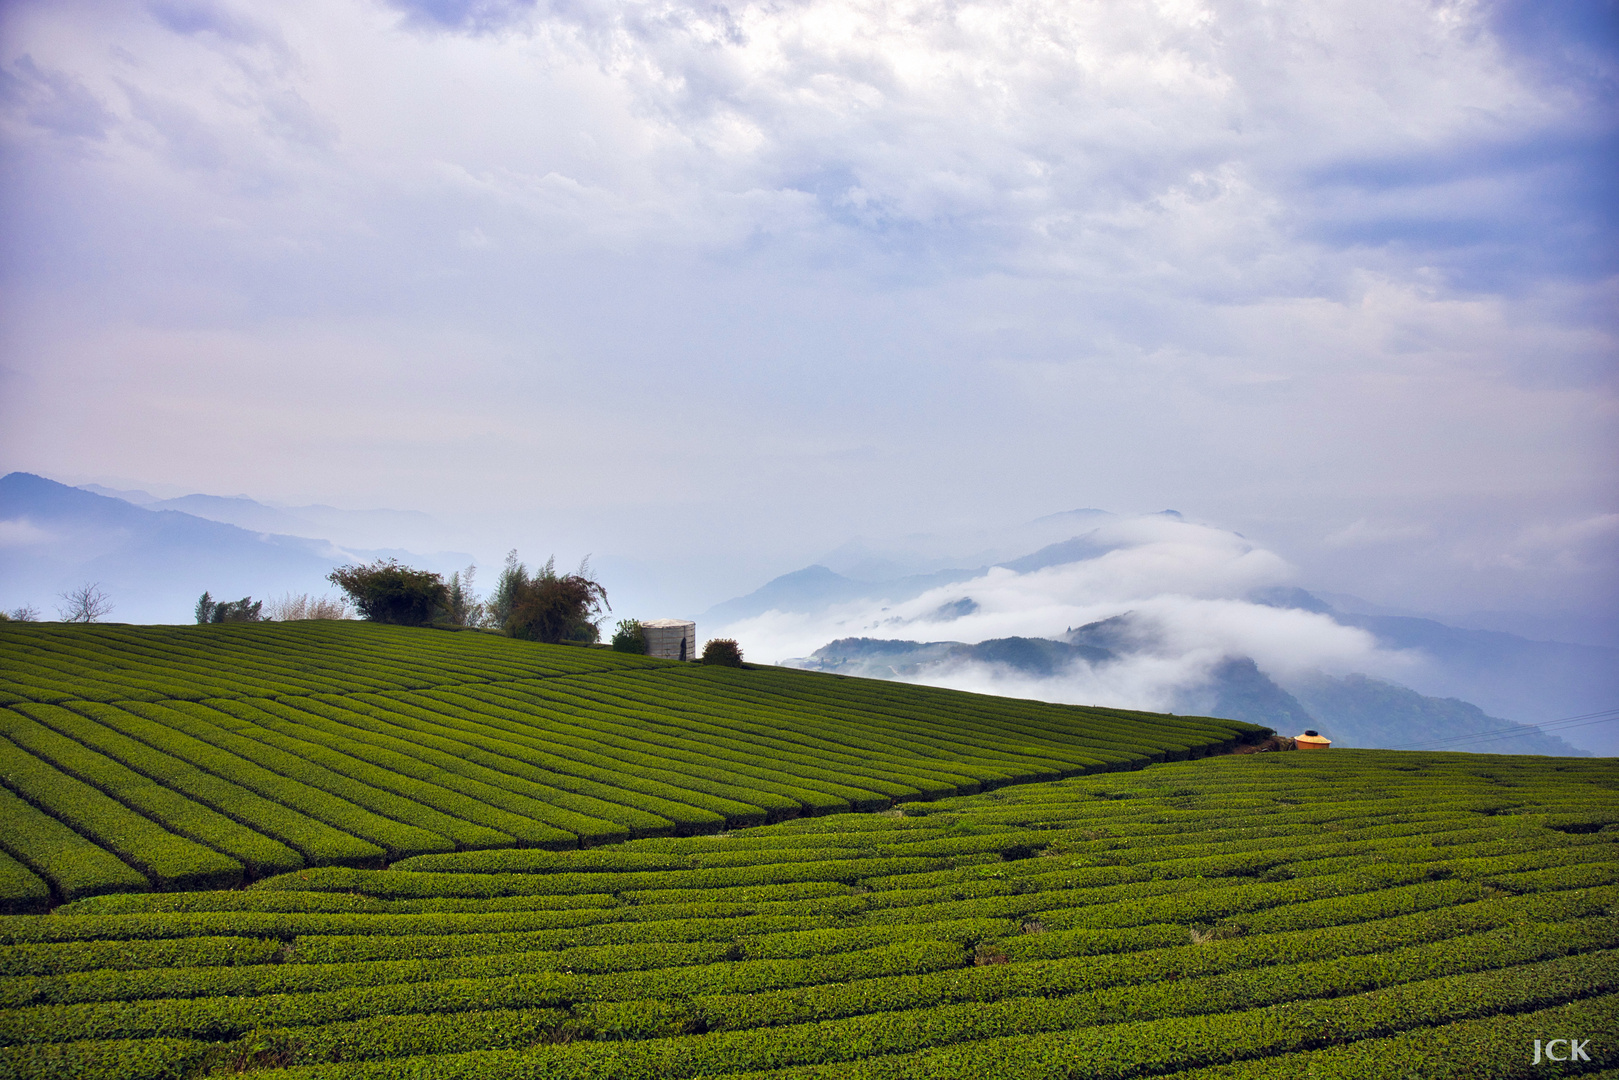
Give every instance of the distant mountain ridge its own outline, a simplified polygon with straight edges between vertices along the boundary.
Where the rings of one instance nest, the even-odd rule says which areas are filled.
[[[706,625],[723,625],[773,611],[805,613],[822,610],[837,603],[870,598],[879,598],[897,603],[914,598],[931,589],[980,576],[988,567],[971,570],[947,570],[876,582],[851,579],[818,564],[777,577],[752,593],[716,605],[697,618]]]
[[[133,622],[185,622],[201,591],[232,598],[250,594],[262,598],[289,591],[321,594],[331,590],[324,576],[341,563],[391,556],[418,561],[449,562],[462,556],[424,557],[401,549],[366,549],[343,547],[321,539],[251,530],[173,509],[141,506],[20,471],[0,478],[0,594],[0,609],[33,603],[47,619],[54,617],[57,593],[89,581],[99,582],[114,604],[111,620]]]
[[[1309,722],[1319,730],[1340,729],[1357,745],[1391,745],[1388,739],[1455,738],[1601,712],[1619,702],[1619,648],[1535,639],[1498,631],[1465,629],[1411,614],[1349,612],[1307,589],[1287,586],[1256,589],[1246,601],[1271,607],[1307,611],[1370,633],[1384,650],[1402,652],[1412,660],[1396,682],[1360,675],[1318,675],[1279,685],[1245,656],[1223,660],[1205,688],[1180,707],[1277,726]],[[839,637],[798,663],[822,670],[889,678],[936,677],[951,665],[988,664],[1024,677],[1052,678],[1061,670],[1062,646],[1083,647],[1123,655],[1155,647],[1147,629],[1120,616],[1070,630],[1059,638],[1005,637],[970,643],[957,640],[919,642],[861,637]],[[982,578],[992,566],[955,569],[881,581],[859,581],[818,564],[777,578],[751,593],[716,606],[702,617],[706,625],[722,627],[772,611],[809,616],[864,601],[873,606],[905,603],[936,587]],[[1097,559],[1117,547],[1089,531],[992,565],[1021,574]],[[867,615],[863,632],[925,621],[933,628],[980,611],[970,589],[924,616]],[[1562,738],[1527,729],[1477,749],[1564,754],[1577,751]],[[1366,702],[1378,700],[1390,719],[1375,720]],[[1084,511],[1066,515],[1082,525],[1103,512]],[[1581,734],[1601,747],[1601,733],[1586,731]]]
[[[921,643],[913,641],[866,638],[842,638],[818,650],[810,660],[793,662],[793,666],[811,670],[885,678],[920,674],[931,667],[949,663],[972,662],[1001,664],[1015,671],[1044,676],[1057,674],[1076,660],[1098,663],[1115,659],[1113,652],[1041,638],[1009,637],[968,644],[950,641]]]
[[[141,490],[120,490],[89,483],[79,489],[123,500],[149,510],[172,510],[258,532],[305,537],[319,537],[345,547],[403,548],[418,544],[437,530],[434,518],[421,512],[378,509],[351,511],[318,504],[288,507],[271,505],[243,496],[224,496],[193,494],[163,499]]]
[[[1263,725],[1289,736],[1308,729],[1318,730],[1344,747],[1383,747],[1433,744],[1444,749],[1582,757],[1589,753],[1535,727],[1493,717],[1466,701],[1422,695],[1408,688],[1357,674],[1339,678],[1316,671],[1278,684],[1247,657],[1231,657],[1216,664],[1207,683],[1185,693],[1174,705],[1181,714],[1225,717]],[[907,679],[941,675],[967,664],[992,665],[1033,678],[1060,677],[1076,664],[1103,665],[1121,660],[1121,651],[1072,641],[1111,641],[1123,651],[1129,647],[1123,620],[1113,619],[1069,632],[1070,641],[1014,637],[969,644],[949,641],[927,642],[848,637],[829,643],[807,658],[788,662],[803,669],[872,678]]]

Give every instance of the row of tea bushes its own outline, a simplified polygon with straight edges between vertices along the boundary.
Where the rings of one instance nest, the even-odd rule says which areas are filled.
[[[1508,1040],[1591,1037],[1592,1069],[1614,1066],[1619,978],[1619,776],[1611,762],[1337,750],[1331,753],[1212,758],[910,804],[888,813],[804,818],[726,835],[642,839],[599,850],[425,854],[384,869],[324,868],[298,870],[237,891],[105,895],[0,922],[0,1067],[20,1076],[159,1077],[243,1072],[269,1077],[895,1077],[1195,1076],[1392,1075],[1401,1046],[1431,1062],[1443,1047],[1457,1054],[1449,1076],[1532,1076],[1526,1058],[1495,1058]]]
[[[0,793],[13,798],[17,813],[0,827],[0,911],[26,912],[100,893],[222,887],[312,867],[375,867],[417,856],[484,851],[573,850],[633,838],[709,833],[807,816],[886,809],[893,804],[1201,755],[1258,737],[1262,729],[1233,721],[1119,713],[856,681],[780,669],[732,670],[491,636],[340,622],[163,627],[0,624]]]

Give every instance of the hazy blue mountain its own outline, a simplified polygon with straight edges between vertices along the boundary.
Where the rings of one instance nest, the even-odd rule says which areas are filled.
[[[1588,754],[1553,734],[1488,715],[1480,707],[1463,700],[1422,695],[1406,687],[1355,674],[1343,678],[1317,673],[1290,680],[1287,687],[1316,720],[1315,726],[1342,746],[1474,751],[1488,753],[1524,753],[1579,757]]]
[[[435,518],[419,512],[382,509],[351,511],[318,504],[288,507],[272,506],[244,496],[190,494],[173,498],[160,498],[139,490],[119,490],[91,484],[80,489],[121,499],[150,510],[172,510],[258,532],[323,538],[342,546],[374,548],[436,547],[440,527]]]
[[[1229,657],[1215,666],[1204,684],[1183,693],[1173,706],[1177,713],[1239,719],[1267,726],[1288,737],[1316,729],[1341,747],[1390,748],[1419,743],[1437,749],[1578,756],[1587,754],[1554,735],[1492,716],[1464,701],[1426,696],[1408,688],[1358,675],[1339,678],[1320,673],[1303,676],[1282,687],[1247,657]],[[1026,677],[1051,678],[1074,672],[1077,665],[1105,666],[1120,659],[1121,653],[1108,648],[1038,638],[1010,637],[971,644],[950,641],[928,642],[849,637],[831,642],[807,658],[788,662],[796,667],[862,677],[895,679],[944,674],[967,663],[989,664]],[[1108,640],[1127,653],[1134,647],[1127,619],[1119,617],[1069,632],[1091,641]]]
[[[295,512],[267,505],[246,497],[230,497],[201,494],[190,494],[176,498],[157,500],[143,505],[150,509],[178,511],[206,519],[235,525],[248,530],[288,534],[296,531],[307,531],[311,523]]]
[[[1208,686],[1184,695],[1176,705],[1176,711],[1190,715],[1204,715],[1239,719],[1269,727],[1286,736],[1294,736],[1308,729],[1322,730],[1321,724],[1294,696],[1278,685],[1249,658],[1226,658],[1213,668]]]
[[[114,604],[111,620],[133,622],[189,622],[194,601],[205,590],[224,598],[275,596],[288,591],[322,594],[332,590],[324,577],[335,565],[390,555],[438,570],[445,557],[424,557],[400,550],[343,548],[324,540],[254,531],[178,511],[145,507],[16,471],[0,480],[0,609],[32,603],[46,619],[55,617],[58,592],[90,581],[99,582]]]
[[[1102,543],[1095,539],[1093,534],[1087,534],[1046,546],[1028,555],[997,564],[1019,573],[1027,573],[1046,568],[1096,558],[1114,549],[1116,545]]]
[[[1619,648],[1619,611],[1600,613],[1572,610],[1530,612],[1493,610],[1466,612],[1453,617],[1436,620],[1448,625],[1473,630],[1501,632],[1536,641],[1551,641]],[[1377,604],[1352,594],[1314,590],[1314,596],[1327,603],[1335,610],[1347,614],[1400,616],[1414,618],[1434,618],[1426,613]]]
[[[1011,526],[959,531],[948,535],[917,533],[874,544],[857,536],[815,560],[847,578],[869,582],[886,582],[948,569],[998,565],[1004,560],[1020,558],[1037,549],[1081,535],[1118,518],[1115,514],[1100,509],[1082,508],[1052,514]]]
[[[1127,613],[1067,630],[1062,640],[1075,645],[1088,646],[1120,654],[1133,652],[1152,644],[1152,634]]]
[[[1530,725],[1514,723],[1488,714],[1468,701],[1423,695],[1410,688],[1356,674],[1340,678],[1317,672],[1289,679],[1285,687],[1272,680],[1248,658],[1229,658],[1215,668],[1209,685],[1184,697],[1176,711],[1233,718],[1262,724],[1290,737],[1311,728],[1330,738],[1340,748],[1409,748],[1587,757],[1588,752]]]
[[[1619,610],[1604,612],[1565,610],[1557,612],[1493,611],[1470,611],[1450,620],[1450,624],[1470,629],[1510,633],[1537,640],[1562,641],[1619,648]]]
[[[1303,589],[1277,589],[1256,597],[1261,602],[1330,614],[1337,622],[1370,631],[1384,647],[1419,651],[1429,661],[1402,676],[1404,682],[1422,695],[1470,701],[1488,714],[1537,724],[1600,711],[1619,705],[1619,649],[1605,646],[1540,640],[1498,631],[1456,628],[1432,619],[1403,615],[1346,612]]]
[[[867,638],[845,638],[829,643],[807,658],[788,662],[806,669],[877,678],[905,678],[927,670],[973,662],[998,665],[1021,674],[1042,677],[1059,675],[1076,663],[1101,663],[1115,658],[1105,650],[1038,638],[1010,637],[969,644],[954,641],[922,642]]]
[[[953,621],[970,615],[980,610],[980,605],[970,597],[962,597],[955,600],[944,603],[930,613],[928,617],[934,621],[942,622]]]
[[[94,483],[80,485],[78,489],[105,496],[121,499],[139,506],[145,506],[161,501],[161,497],[143,490],[127,489],[117,489]]]
[[[985,568],[973,570],[948,570],[877,582],[861,581],[842,576],[822,565],[814,565],[776,578],[749,594],[718,604],[698,617],[704,624],[721,626],[773,610],[797,613],[817,612],[837,604],[862,599],[882,599],[897,603],[913,598],[933,588],[981,576]]]
[[[1027,677],[1045,678],[1065,675],[1079,665],[1101,666],[1119,660],[1119,654],[1108,648],[1039,638],[1009,637],[976,643],[903,641],[867,638],[845,638],[829,643],[807,658],[789,662],[794,666],[849,675],[879,678],[908,678],[929,673],[939,673],[966,663],[991,664]],[[1315,719],[1297,699],[1261,672],[1250,658],[1229,658],[1215,667],[1209,683],[1176,702],[1176,711],[1189,715],[1208,715],[1239,719],[1265,725],[1290,736],[1315,725]],[[1092,624],[1103,632],[1118,629],[1120,620],[1107,620],[1114,625]],[[1128,648],[1129,642],[1120,636],[1114,639]]]
[[[1253,601],[1270,607],[1300,609],[1321,614],[1337,614],[1332,604],[1318,595],[1297,587],[1284,586],[1267,588],[1257,590],[1249,596]]]
[[[919,674],[924,667],[949,660],[962,643],[956,642],[933,642],[864,638],[844,638],[829,643],[807,658],[785,661],[786,665],[811,670],[873,678],[903,678]]]
[[[1403,678],[1423,694],[1461,698],[1475,703],[1488,712],[1538,723],[1597,711],[1619,705],[1619,648],[1536,640],[1494,631],[1460,629],[1422,618],[1336,614],[1337,621],[1369,630],[1382,642],[1399,648],[1420,649],[1434,663]]]
[[[1022,572],[1091,557],[1112,549],[1091,539],[1097,526],[1118,516],[1110,512],[1090,507],[1052,514],[1008,528],[985,530],[944,554],[944,538],[916,535],[901,543],[914,542],[915,550],[874,549],[858,538],[823,556],[823,563],[833,563],[838,571],[820,563],[780,576],[751,593],[722,602],[698,617],[706,623],[721,626],[773,610],[796,613],[820,612],[833,605],[863,599],[902,603],[932,588],[980,577],[993,566],[1004,566]]]
[[[1467,718],[1473,732],[1485,721],[1497,727],[1509,721],[1543,723],[1612,708],[1619,700],[1619,648],[1543,640],[1498,631],[1466,629],[1372,605],[1346,594],[1321,595],[1296,586],[1257,590],[1249,599],[1270,606],[1306,610],[1370,632],[1389,650],[1416,650],[1422,661],[1402,675],[1402,682],[1423,699],[1470,702],[1484,719]],[[722,625],[771,610],[809,614],[859,599],[903,602],[939,585],[969,581],[988,569],[954,569],[880,582],[857,581],[820,565],[777,578],[754,593],[717,605],[702,617],[708,623]],[[1223,714],[1274,725],[1261,717],[1274,716],[1292,723],[1297,714],[1271,691],[1247,682],[1233,669],[1202,702],[1211,709],[1220,701]],[[1149,632],[1125,615],[1065,632],[1062,643],[1124,653],[1152,647]],[[1110,549],[1087,532],[996,564],[1023,573],[1097,557]],[[1619,753],[1619,725],[1583,729],[1574,737],[1603,753]],[[888,678],[888,669],[957,658],[929,653],[904,660],[868,658]],[[968,615],[977,602],[966,595],[943,604],[932,616],[939,621]],[[1076,525],[1092,524],[1100,511],[1078,511],[1055,518]],[[839,670],[859,668],[869,660],[847,656],[822,659]],[[1447,713],[1435,706],[1401,713],[1416,722]],[[1327,727],[1346,722],[1335,717],[1316,716]],[[930,643],[930,649],[961,643]]]
[[[1103,649],[1039,638],[1007,637],[962,646],[961,656],[974,661],[1001,665],[1024,674],[1043,676],[1057,675],[1077,662],[1102,663],[1114,659],[1113,654]]]

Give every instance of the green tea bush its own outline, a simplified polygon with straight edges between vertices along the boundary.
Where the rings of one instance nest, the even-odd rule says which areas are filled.
[[[176,833],[207,846],[238,861],[255,875],[275,874],[303,866],[303,859],[289,847],[258,833],[199,802],[169,788],[33,719],[42,714],[68,730],[77,730],[83,719],[64,709],[48,705],[25,705],[0,712],[0,732],[33,755],[89,782],[102,791]]]
[[[364,620],[406,626],[423,626],[449,608],[449,594],[440,574],[404,567],[391,557],[366,565],[346,565],[333,571],[327,578],[343,591]]]
[[[54,768],[0,736],[0,770],[10,786],[57,819],[139,869],[161,888],[205,888],[240,884],[244,873],[241,864],[208,848],[170,832],[94,788]]]
[[[647,645],[641,623],[637,619],[619,620],[611,639],[612,649],[616,652],[643,655],[647,653]]]
[[[0,846],[20,856],[28,868],[50,884],[55,895],[66,900],[108,892],[143,890],[151,886],[146,877],[61,823],[18,798],[6,789],[0,787]],[[14,874],[12,879],[24,898],[37,890]]]
[[[1607,761],[1365,751],[1208,757],[1254,733],[1221,721],[1005,701],[788,671],[673,664],[625,654],[396,627],[304,625],[0,627],[0,748],[10,771],[0,793],[0,884],[36,913],[0,915],[0,1075],[183,1076],[242,1069],[268,1077],[993,1077],[1193,1075],[1215,1077],[1525,1075],[1534,1038],[1598,1038],[1613,1026],[1619,958],[1618,775]],[[238,863],[257,880],[245,889],[162,891],[90,835],[153,867],[162,845],[133,842],[135,822]]]
[[[0,914],[24,914],[44,911],[50,902],[50,888],[44,881],[8,855],[0,851]]]
[[[710,639],[704,646],[700,662],[705,665],[738,668],[743,667],[743,658],[740,646],[733,638]]]

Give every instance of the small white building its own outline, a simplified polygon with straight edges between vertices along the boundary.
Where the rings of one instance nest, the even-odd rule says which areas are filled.
[[[698,659],[695,622],[671,619],[658,619],[641,622],[642,629],[647,648],[647,655],[684,661]]]

